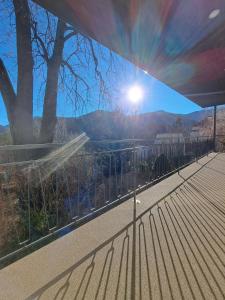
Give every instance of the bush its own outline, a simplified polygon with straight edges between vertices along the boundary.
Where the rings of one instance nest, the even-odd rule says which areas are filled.
[[[153,168],[153,174],[154,174],[156,178],[160,177],[172,171],[172,167],[169,161],[165,155],[163,154],[159,155],[155,161]]]

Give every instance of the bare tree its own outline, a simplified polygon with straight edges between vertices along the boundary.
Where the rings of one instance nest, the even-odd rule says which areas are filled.
[[[17,87],[12,82],[7,67],[0,57],[0,90],[7,112],[12,138],[14,144],[22,144],[38,142],[45,143],[53,141],[57,118],[57,98],[61,92],[63,97],[73,102],[75,108],[79,105],[86,105],[89,99],[91,88],[97,83],[100,97],[98,99],[107,99],[108,90],[105,78],[109,71],[113,69],[113,56],[108,50],[107,54],[105,49],[96,51],[96,46],[91,39],[82,36],[72,27],[27,0],[3,0],[12,3],[12,12],[14,16],[15,24],[17,59]],[[40,133],[38,139],[35,139],[33,128],[33,113],[34,91],[35,80],[36,76],[40,76],[38,81],[40,89],[39,97],[43,98],[43,115],[41,120]],[[95,83],[88,81],[86,74],[93,71]],[[99,54],[107,61],[107,67],[102,67],[99,61]]]

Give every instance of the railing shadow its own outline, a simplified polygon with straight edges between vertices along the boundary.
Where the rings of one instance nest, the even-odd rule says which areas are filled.
[[[69,289],[74,285],[73,278],[77,276],[76,271],[78,271],[79,280],[76,281],[76,286],[71,288],[74,291],[70,291],[70,300],[73,293],[73,299],[90,299],[90,292],[91,294],[91,299],[107,299],[107,292],[109,284],[109,280],[112,272],[116,274],[117,278],[114,291],[116,300],[121,292],[121,283],[124,291],[124,299],[129,299],[129,293],[128,289],[130,268],[129,270],[130,254],[130,238],[132,235],[132,223],[130,223],[112,237],[93,250],[69,268],[49,282],[44,286],[32,294],[26,299],[41,299],[46,297],[45,293],[60,282],[59,286],[55,290],[54,295],[52,294],[51,299],[61,299],[68,298]],[[115,269],[115,264],[113,268],[113,260],[115,260],[115,244],[117,244],[117,256],[116,260],[119,264],[116,264],[116,272]]]
[[[224,214],[217,207],[223,208],[224,204],[224,198],[218,194],[215,198],[209,189],[210,183],[201,179],[206,170],[201,169],[158,202],[139,215],[135,223],[131,222],[110,238],[90,252],[69,268],[60,274],[29,296],[26,300],[37,299],[72,299],[76,300],[85,299],[131,299],[131,272],[135,270],[132,267],[132,228],[136,226],[136,238],[135,253],[136,257],[135,274],[135,299],[195,299],[225,299],[225,293],[224,289],[225,283],[225,252],[224,247],[225,243]],[[221,174],[217,173],[220,181],[225,177]],[[214,188],[215,182],[211,182]]]

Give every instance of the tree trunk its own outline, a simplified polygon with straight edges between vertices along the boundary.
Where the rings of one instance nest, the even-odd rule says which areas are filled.
[[[62,60],[64,44],[65,40],[64,39],[64,34],[66,29],[66,25],[62,20],[58,20],[56,36],[54,48],[52,57],[49,60],[48,65],[46,86],[45,93],[44,101],[43,114],[39,139],[41,143],[49,143],[53,142],[57,120],[56,113],[57,106],[58,86],[58,82],[60,67]]]
[[[15,135],[14,112],[15,114],[14,110],[16,102],[16,96],[11,82],[7,71],[4,64],[2,60],[0,58],[0,91],[2,95],[3,100],[6,108],[8,118],[10,126],[10,129],[13,141],[14,141],[16,137]]]
[[[34,142],[33,131],[33,65],[34,67],[32,52],[31,25],[31,20],[30,11],[27,0],[13,0],[16,22],[16,31],[17,53],[18,76],[17,81],[17,92],[15,92],[7,71],[2,60],[0,60],[0,90],[5,104],[10,125],[10,130],[12,138],[14,144],[26,144]]]
[[[17,83],[17,90],[16,103],[14,109],[14,121],[15,125],[13,137],[13,142],[16,144],[25,144],[34,142],[33,131],[33,68],[34,66],[32,52],[31,25],[31,19],[29,6],[27,0],[13,0],[14,10],[15,8],[16,24],[17,50],[18,76]]]

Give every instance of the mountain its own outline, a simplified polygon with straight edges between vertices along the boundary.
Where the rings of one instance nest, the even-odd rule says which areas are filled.
[[[111,139],[115,139],[132,138],[132,137],[145,139],[152,138],[158,133],[182,131],[185,134],[189,132],[193,126],[200,122],[212,114],[212,110],[204,110],[195,112],[188,114],[174,114],[163,111],[151,112],[142,114],[135,116],[125,115],[120,112],[113,112],[98,110],[76,118],[59,118],[56,133],[56,140],[66,140],[65,135],[71,137],[79,134],[84,131],[92,140]]]
[[[135,116],[126,115],[121,112],[117,111],[112,112],[100,110],[95,111],[76,118],[65,118],[59,117],[56,129],[55,142],[65,142],[69,140],[83,132],[87,134],[91,140],[102,140],[109,139],[114,140],[132,138],[149,139],[154,138],[157,133],[182,132],[187,135],[191,131],[192,127],[202,122],[214,114],[212,109],[207,110],[202,110],[186,114],[176,114],[163,111],[151,112],[145,113]],[[37,135],[40,128],[40,118],[34,118],[34,127]],[[6,132],[9,127],[0,125],[0,134]],[[222,109],[218,109],[218,116],[224,114],[225,116],[225,110],[221,108]]]
[[[208,117],[199,122],[195,128],[195,130],[199,130],[197,131],[202,135],[208,135],[213,134],[214,121],[213,117],[209,115]],[[221,109],[218,109],[216,121],[216,131],[217,135],[225,136],[225,109],[219,108]]]

